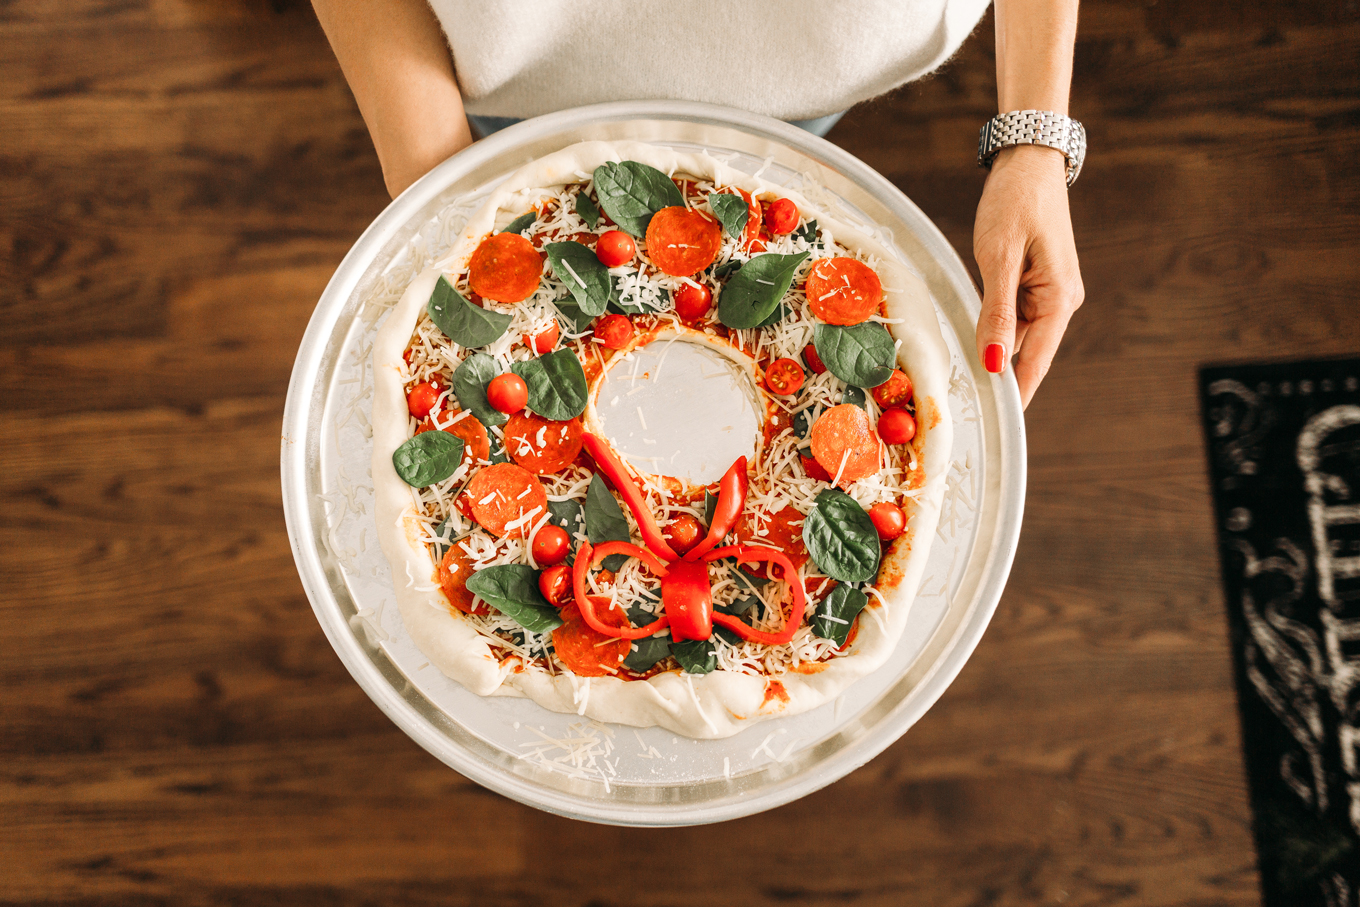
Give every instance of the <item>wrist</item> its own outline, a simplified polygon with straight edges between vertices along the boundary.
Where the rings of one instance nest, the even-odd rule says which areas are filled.
[[[1019,144],[1005,147],[999,150],[993,159],[991,169],[993,173],[1007,169],[1014,169],[1030,174],[1052,177],[1066,183],[1067,158],[1060,150],[1048,146],[1032,144]]]

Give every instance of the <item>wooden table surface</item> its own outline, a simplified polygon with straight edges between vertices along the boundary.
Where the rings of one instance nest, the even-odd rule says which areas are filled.
[[[279,499],[278,440],[286,382],[310,310],[342,254],[387,201],[367,134],[309,5],[293,0],[12,0],[0,6],[0,683],[0,904],[524,904],[583,905],[802,904],[1255,904],[1259,898],[1195,385],[1198,364],[1360,353],[1360,18],[1355,1],[1091,0],[1084,6],[1072,110],[1089,127],[1091,156],[1071,197],[1088,298],[1029,417],[1030,482],[1023,538],[1009,585],[987,635],[955,684],[911,732],[859,771],[796,804],[716,827],[632,831],[563,820],[490,794],[438,763],[395,728],[351,681],[314,620],[292,562]],[[973,162],[977,128],[995,109],[990,16],[954,62],[933,78],[851,112],[829,137],[888,176],[933,217],[966,258],[982,175]]]

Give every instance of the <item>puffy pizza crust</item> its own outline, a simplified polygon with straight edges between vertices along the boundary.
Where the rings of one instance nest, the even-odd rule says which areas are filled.
[[[408,634],[434,666],[478,695],[524,696],[549,709],[630,726],[658,726],[695,738],[720,738],[740,732],[759,719],[799,714],[828,702],[889,659],[904,629],[938,523],[952,443],[952,427],[948,405],[950,359],[926,285],[876,240],[834,218],[799,194],[741,173],[705,154],[688,154],[637,142],[584,142],[539,159],[510,175],[466,225],[447,257],[414,279],[381,328],[374,344],[373,473],[379,541],[392,567],[397,602]],[[435,564],[421,537],[411,492],[392,466],[392,452],[406,440],[407,414],[401,374],[402,356],[440,273],[460,272],[483,236],[506,223],[540,197],[544,189],[579,182],[578,171],[588,173],[603,163],[636,160],[668,173],[702,177],[764,197],[767,193],[792,198],[801,211],[815,216],[823,234],[850,249],[871,253],[879,258],[887,315],[903,322],[887,326],[900,342],[899,363],[914,382],[918,419],[917,449],[927,486],[909,509],[908,530],[885,552],[878,583],[886,608],[872,594],[850,652],[823,664],[814,672],[762,677],[721,670],[697,677],[672,671],[638,682],[609,677],[582,678],[532,667],[517,671],[501,666],[485,639],[447,604],[434,582]],[[593,395],[585,418],[593,417]]]

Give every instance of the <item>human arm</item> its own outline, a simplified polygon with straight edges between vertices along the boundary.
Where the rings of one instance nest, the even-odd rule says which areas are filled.
[[[315,11],[353,93],[380,160],[387,189],[393,197],[446,158],[473,142],[443,31],[426,0],[312,0]]]
[[[1007,360],[1018,353],[1015,368],[1023,405],[1027,406],[1049,368],[1070,319],[1085,298],[1068,207],[1064,156],[1059,150],[1039,145],[1018,145],[1002,149],[994,159],[978,206],[974,234],[974,253],[984,284],[983,305],[978,327],[978,352],[989,371],[1003,372]],[[1067,114],[1077,19],[1077,0],[995,0],[998,100],[999,112],[1031,109]]]

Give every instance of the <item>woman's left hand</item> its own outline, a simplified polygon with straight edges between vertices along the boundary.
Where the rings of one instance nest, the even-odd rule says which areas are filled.
[[[1048,371],[1071,316],[1085,299],[1068,206],[1064,157],[1060,152],[1043,146],[1023,145],[1004,148],[995,158],[978,207],[974,233],[974,253],[984,284],[983,304],[977,331],[978,353],[989,372],[1002,372],[1009,357],[1019,355],[1014,364],[1023,406],[1027,406]]]

